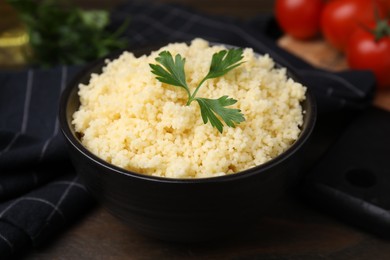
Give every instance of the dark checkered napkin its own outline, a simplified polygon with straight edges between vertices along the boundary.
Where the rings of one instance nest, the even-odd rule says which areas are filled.
[[[62,229],[65,228],[91,205],[91,199],[84,186],[80,183],[77,175],[71,169],[71,172],[62,176],[58,176],[52,181],[17,198],[13,199],[1,204],[0,211],[0,246],[2,255],[11,255],[16,253],[25,247],[36,246],[41,244]]]
[[[77,72],[79,68],[60,67],[48,70],[32,69],[24,71],[0,73],[0,178],[0,255],[5,256],[17,253],[23,249],[40,243],[68,224],[88,208],[93,203],[84,186],[80,182],[69,160],[57,119],[58,103],[60,95],[66,84]]]
[[[42,243],[77,217],[84,213],[92,201],[71,165],[59,127],[57,119],[58,103],[61,91],[80,68],[58,66],[52,69],[31,69],[15,72],[0,72],[0,259],[21,252],[25,248]],[[174,5],[160,5],[127,3],[113,12],[113,22],[111,26],[113,30],[123,23],[126,18],[130,16],[130,24],[124,36],[130,40],[130,49],[170,42],[187,41],[199,37],[215,42],[225,43],[245,47],[251,47],[259,53],[268,53],[279,63],[295,71],[314,92],[319,102],[320,111],[331,112],[347,109],[358,109],[368,104],[373,88],[373,76],[369,73],[344,72],[336,74],[316,69],[292,55],[282,50],[276,45],[273,37],[279,33],[271,16],[258,18],[244,22],[224,17],[214,17],[205,15]]]

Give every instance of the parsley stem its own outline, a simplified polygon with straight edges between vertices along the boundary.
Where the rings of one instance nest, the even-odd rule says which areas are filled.
[[[209,78],[206,77],[204,78],[203,78],[201,82],[198,85],[195,90],[192,94],[193,95],[189,95],[189,98],[186,105],[187,105],[187,106],[191,104],[192,101],[196,99],[195,97],[202,84]]]
[[[190,94],[187,102],[186,105],[189,106],[194,99],[195,101],[195,97],[200,87],[200,85],[198,85],[198,86],[192,94],[191,96]]]

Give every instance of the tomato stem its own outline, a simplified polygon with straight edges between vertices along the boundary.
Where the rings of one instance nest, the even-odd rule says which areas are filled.
[[[375,41],[379,41],[381,39],[385,37],[390,36],[390,27],[388,23],[388,19],[384,18],[382,19],[379,14],[379,12],[377,8],[374,9],[375,23],[375,27],[371,32],[374,36],[375,37]]]
[[[390,27],[388,24],[388,22],[386,18],[385,20],[381,20],[376,23],[376,26],[374,30],[373,31],[374,37],[375,35],[375,40],[378,41],[383,38],[389,36],[390,36]]]

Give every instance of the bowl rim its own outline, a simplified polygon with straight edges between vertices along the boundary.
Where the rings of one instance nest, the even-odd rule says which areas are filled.
[[[127,51],[135,53],[137,52],[141,55],[156,50],[165,45],[158,44],[132,50],[128,49],[115,52],[105,57],[92,62],[79,72],[76,75],[67,85],[61,95],[59,106],[58,115],[61,131],[68,142],[71,145],[80,153],[96,164],[109,170],[119,174],[143,180],[155,182],[174,183],[187,183],[191,184],[202,183],[226,182],[249,177],[259,174],[266,171],[275,165],[282,163],[296,152],[300,148],[305,144],[313,131],[317,117],[317,105],[311,87],[305,84],[306,89],[305,98],[300,104],[307,102],[307,109],[304,113],[305,118],[297,140],[279,155],[264,163],[233,174],[219,176],[196,178],[176,178],[155,176],[138,173],[120,167],[105,161],[88,150],[75,135],[75,131],[69,123],[67,112],[67,108],[70,101],[71,94],[78,89],[79,84],[86,76],[89,80],[91,75],[96,69],[100,71],[106,64],[106,59],[111,60],[117,58],[123,51]],[[281,66],[278,62],[273,59],[276,67],[285,68],[287,73],[288,78],[292,78],[294,81],[303,82],[292,67]],[[221,43],[215,43],[209,42],[210,45],[221,45],[228,48],[236,47],[237,46]],[[255,54],[261,54],[256,51]]]

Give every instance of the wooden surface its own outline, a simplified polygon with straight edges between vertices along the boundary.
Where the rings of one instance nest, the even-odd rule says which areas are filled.
[[[183,245],[163,242],[144,237],[136,233],[113,217],[102,208],[98,207],[79,222],[55,239],[52,243],[29,254],[26,259],[42,260],[47,259],[270,259],[274,260],[283,259],[352,259],[357,260],[362,259],[383,260],[390,259],[390,242],[379,239],[338,221],[326,215],[311,209],[295,198],[286,196],[281,202],[273,206],[264,217],[259,219],[253,229],[225,241],[196,245]]]
[[[289,195],[284,197],[280,202],[272,207],[264,217],[260,218],[252,230],[224,241],[199,245],[184,245],[162,242],[141,236],[114,218],[99,206],[54,238],[51,243],[27,253],[24,259],[167,259],[299,259],[390,259],[390,241],[383,240],[350,226],[312,208],[293,196]],[[332,70],[341,70],[347,67],[344,57],[320,39],[307,42],[301,42],[288,37],[284,37],[279,40],[279,45],[285,48],[317,66]],[[199,0],[177,0],[172,2],[177,2],[188,5],[208,13],[232,15],[242,18],[250,17],[259,13],[272,11],[272,0],[265,1],[253,0],[217,0],[213,1]],[[381,106],[390,109],[390,93],[382,91],[376,95],[376,103]],[[99,6],[109,8],[113,5],[108,0],[100,1],[82,0],[82,4],[89,7]],[[162,0],[158,2],[169,2]]]

